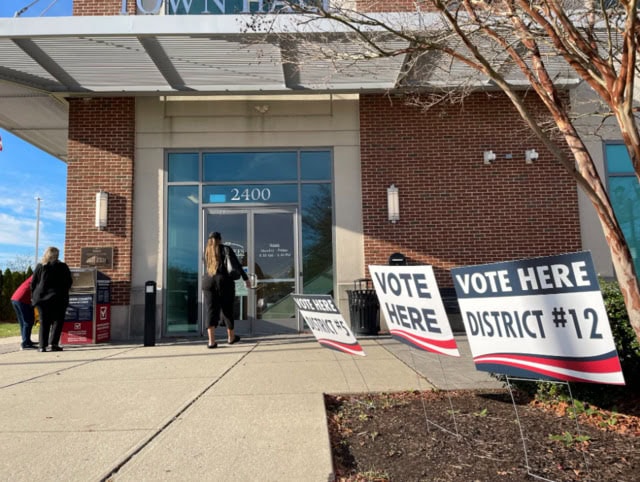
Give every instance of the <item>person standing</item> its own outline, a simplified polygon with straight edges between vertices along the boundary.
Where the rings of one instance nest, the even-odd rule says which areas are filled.
[[[38,311],[40,320],[38,352],[46,352],[49,344],[51,345],[51,351],[63,351],[59,343],[63,327],[66,309],[69,303],[69,291],[73,281],[70,270],[66,264],[59,260],[59,250],[55,247],[47,247],[41,262],[36,267],[31,282],[32,302]]]
[[[208,348],[212,349],[218,347],[215,338],[215,330],[220,323],[221,313],[224,318],[227,330],[229,344],[233,344],[239,341],[240,337],[235,334],[233,308],[235,297],[235,282],[227,268],[227,258],[235,271],[239,272],[248,289],[250,285],[249,280],[232,248],[222,243],[222,238],[220,232],[213,232],[209,234],[205,250],[205,269],[203,281],[203,289],[208,337]]]
[[[35,319],[34,313],[34,309],[31,303],[31,292],[30,287],[32,276],[29,276],[26,280],[21,283],[11,297],[11,302],[17,317],[19,323],[21,336],[21,349],[35,349],[36,345],[31,341],[31,335]]]

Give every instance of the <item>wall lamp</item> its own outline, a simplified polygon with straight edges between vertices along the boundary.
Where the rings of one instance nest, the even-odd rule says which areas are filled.
[[[483,156],[484,165],[485,164],[491,164],[496,158],[496,154],[491,150],[487,150],[489,151],[484,151]]]
[[[528,164],[532,164],[534,160],[537,160],[539,156],[538,152],[534,149],[527,149],[529,150],[525,150],[525,162]]]
[[[107,192],[100,190],[96,195],[95,227],[100,228],[98,229],[103,230],[107,227],[108,204],[108,198],[109,196]]]
[[[399,195],[398,188],[393,184],[387,188],[388,219],[392,223],[396,223],[400,219],[399,204]]]

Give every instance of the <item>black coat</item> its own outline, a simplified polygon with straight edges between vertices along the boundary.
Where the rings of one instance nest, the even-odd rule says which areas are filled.
[[[241,276],[243,280],[248,281],[248,275],[244,272],[243,268],[234,251],[231,247],[220,243],[219,248],[219,259],[221,259],[220,265],[214,275],[209,275],[205,266],[204,275],[202,281],[202,289],[207,290],[211,290],[215,283],[219,284],[221,283],[235,285],[233,279],[231,278],[227,269],[226,261],[228,257],[233,267]],[[215,277],[218,281],[214,280]]]
[[[64,262],[58,261],[37,265],[31,282],[32,302],[33,306],[40,306],[45,305],[49,306],[66,307],[69,302],[69,291],[73,281],[70,270]]]

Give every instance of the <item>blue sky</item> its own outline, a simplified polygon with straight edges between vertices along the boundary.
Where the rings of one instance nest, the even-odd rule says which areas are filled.
[[[29,264],[35,262],[37,202],[35,198],[40,196],[40,221],[38,249],[38,260],[47,246],[57,246],[63,254],[65,233],[67,168],[64,162],[23,141],[0,127],[0,135],[3,147],[0,153],[0,241],[0,269],[23,269]],[[16,12],[32,3],[34,4],[20,16],[52,16],[62,16],[71,15],[72,7],[72,0],[59,0],[51,6],[53,0],[13,0],[0,0],[0,17],[13,17]]]

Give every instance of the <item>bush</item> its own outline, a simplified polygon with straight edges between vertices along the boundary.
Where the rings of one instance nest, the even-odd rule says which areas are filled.
[[[606,309],[609,317],[612,333],[618,353],[627,386],[636,390],[640,391],[640,343],[629,321],[622,294],[616,281],[601,281],[600,284]]]
[[[8,267],[2,274],[2,284],[0,288],[0,321],[7,322],[17,322],[15,312],[11,304],[11,297],[15,291],[26,278],[32,274],[30,266],[26,272],[12,272]]]

